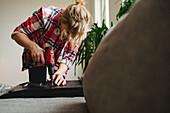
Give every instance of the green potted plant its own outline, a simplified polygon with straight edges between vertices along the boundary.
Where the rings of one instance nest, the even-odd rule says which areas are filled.
[[[92,57],[96,50],[100,42],[109,29],[108,28],[105,23],[105,20],[102,21],[102,25],[100,28],[97,23],[94,23],[91,28],[91,29],[87,34],[87,38],[84,40],[82,42],[78,50],[78,53],[77,53],[73,62],[73,65],[75,65],[74,70],[74,75],[76,75],[76,67],[77,65],[81,65],[82,69],[83,69],[83,73],[84,73],[87,67],[91,57]],[[121,5],[121,7],[117,15],[116,14],[116,18],[117,20],[126,13],[128,12],[131,7],[135,2],[137,0],[125,0]],[[113,26],[113,22],[111,22],[111,27]],[[82,77],[79,77],[79,79],[82,79]]]
[[[118,13],[117,12],[116,19],[118,20],[126,13],[128,12],[131,7],[135,2],[137,0],[124,0],[124,2],[122,2],[121,6]]]
[[[100,42],[104,36],[107,32],[108,31],[108,27],[106,25],[104,20],[102,21],[102,25],[100,28],[97,23],[94,23],[91,28],[91,29],[87,34],[87,38],[84,40],[82,42],[78,50],[78,53],[77,53],[73,62],[74,65],[75,63],[74,71],[74,75],[76,75],[76,67],[77,65],[81,65],[82,69],[83,69],[83,73],[84,73],[88,65],[90,59],[93,55],[97,48]],[[113,26],[113,23],[111,23],[111,26]]]

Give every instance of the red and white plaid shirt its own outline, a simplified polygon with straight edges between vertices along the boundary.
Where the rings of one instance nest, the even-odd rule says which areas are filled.
[[[59,66],[60,63],[64,63],[67,65],[68,69],[69,70],[76,54],[78,51],[78,41],[73,49],[71,49],[71,45],[70,42],[67,42],[60,39],[60,32],[59,25],[57,25],[57,19],[64,9],[53,7],[55,6],[45,6],[43,7],[42,7],[37,11],[34,12],[33,15],[20,25],[14,30],[11,36],[12,37],[17,33],[22,33],[26,34],[29,38],[31,40],[37,43],[40,47],[44,49],[47,47],[52,46],[54,47],[55,61],[55,70],[57,70]],[[82,37],[82,41],[83,40],[86,38],[86,34],[85,33]],[[33,66],[36,67],[41,65],[43,64],[38,64],[40,65]],[[67,71],[65,74],[66,75]]]

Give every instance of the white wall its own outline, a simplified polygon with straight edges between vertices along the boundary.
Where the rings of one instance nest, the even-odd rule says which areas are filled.
[[[0,0],[0,47],[0,84],[12,85],[13,86],[17,85],[20,83],[22,83],[28,81],[28,72],[26,71],[22,72],[21,69],[22,64],[21,59],[22,52],[23,48],[18,45],[12,40],[10,36],[12,32],[15,28],[17,26],[22,22],[26,20],[28,17],[32,15],[33,11],[37,10],[42,6],[49,5],[53,5],[57,7],[65,8],[70,4],[74,2],[74,0]],[[73,67],[72,67],[68,74],[67,79],[75,79],[78,77],[73,76]],[[79,67],[77,74],[81,74],[81,68]]]

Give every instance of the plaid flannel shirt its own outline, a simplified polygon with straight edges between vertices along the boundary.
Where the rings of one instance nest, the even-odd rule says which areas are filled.
[[[55,64],[54,68],[56,71],[59,67],[59,64],[62,63],[66,64],[69,70],[76,54],[78,51],[78,42],[76,42],[76,45],[72,50],[70,42],[67,42],[60,39],[60,32],[59,25],[57,25],[57,19],[64,9],[53,7],[55,6],[46,6],[42,7],[37,11],[34,12],[31,18],[30,16],[27,20],[17,27],[16,28],[13,32],[11,36],[12,37],[17,33],[22,33],[26,34],[29,38],[31,40],[37,43],[41,48],[45,49],[46,47],[53,46],[54,48],[55,60]],[[86,38],[86,34],[85,33],[82,37],[82,41],[83,40]],[[38,64],[33,67],[36,67],[40,66],[43,64]],[[68,73],[66,72],[64,76]]]

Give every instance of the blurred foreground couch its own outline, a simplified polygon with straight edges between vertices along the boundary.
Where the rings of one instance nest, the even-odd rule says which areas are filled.
[[[86,71],[83,83],[85,100],[84,97],[64,98],[32,98],[2,99],[0,101],[0,112],[5,113],[24,113],[28,112],[35,113],[105,113],[170,113],[170,5],[170,0],[139,0],[127,16],[109,31],[100,44],[95,54],[92,58]]]
[[[110,31],[104,38],[97,49],[89,64],[85,73],[84,84],[84,90],[85,96],[90,113],[170,113],[170,0],[139,0],[135,6],[132,9],[127,17],[126,17],[113,28]]]

